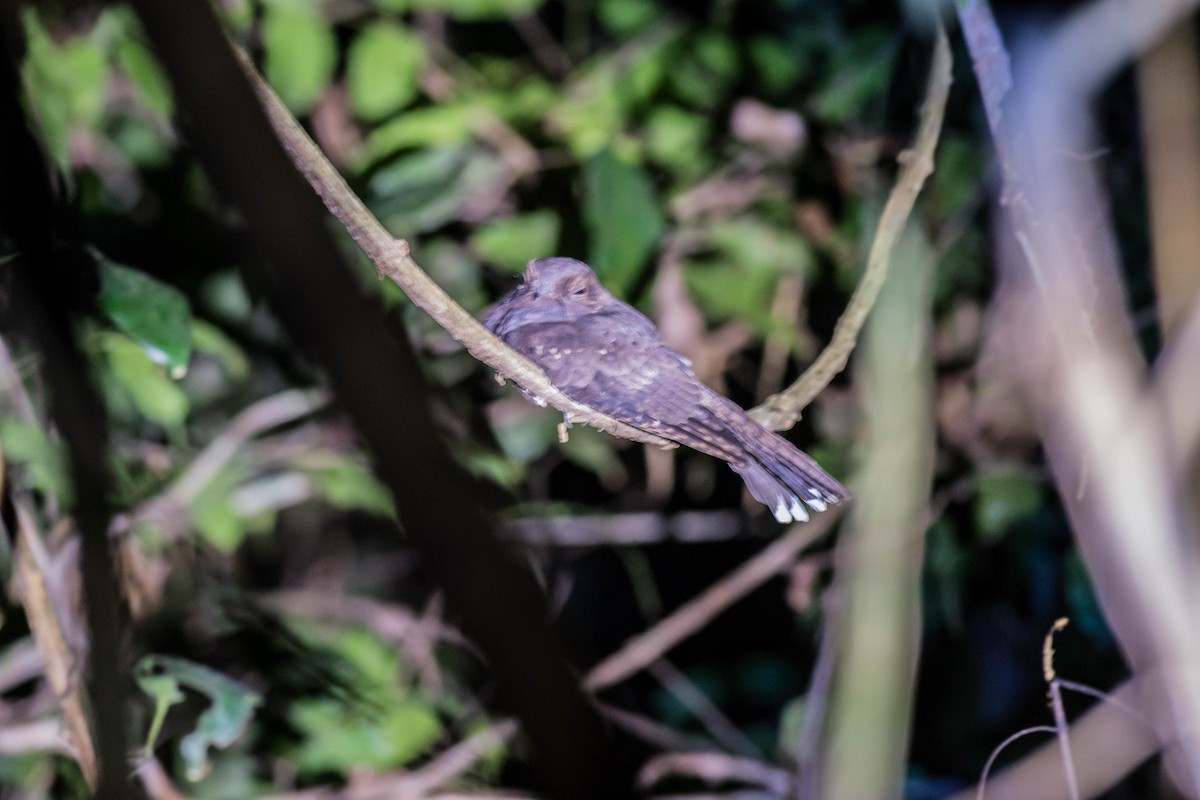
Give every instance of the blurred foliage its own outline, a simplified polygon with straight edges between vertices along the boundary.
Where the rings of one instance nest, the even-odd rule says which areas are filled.
[[[232,0],[220,4],[233,37],[252,51],[270,82],[390,230],[410,240],[416,259],[472,313],[482,313],[532,258],[555,253],[588,258],[611,290],[660,320],[699,320],[678,346],[744,406],[790,382],[828,336],[860,268],[897,155],[907,144],[929,47],[890,5],[790,0],[663,5],[646,0]],[[241,413],[261,402],[277,408],[290,388],[320,383],[310,363],[292,347],[258,293],[235,271],[241,224],[220,207],[172,123],[172,93],[129,9],[106,4],[64,14],[23,10],[28,107],[97,264],[99,289],[83,343],[110,410],[118,507],[144,556],[173,575],[157,601],[182,617],[162,645],[138,675],[148,696],[138,731],[190,797],[238,797],[348,781],[354,773],[413,767],[487,722],[476,696],[488,689],[471,657],[428,632],[438,626],[436,592],[387,523],[395,509],[338,414],[311,409],[244,432]],[[936,170],[917,213],[937,252],[938,480],[926,567],[926,635],[910,786],[972,781],[993,745],[1021,726],[1043,722],[1038,671],[1041,634],[1064,612],[1081,623],[1060,639],[1059,671],[1107,687],[1121,665],[1038,462],[1028,423],[993,401],[997,391],[975,367],[990,280],[984,219],[987,164],[977,100],[962,60]],[[493,387],[483,369],[354,254],[364,289],[381,294],[413,337],[452,450],[480,484],[481,501],[517,516],[583,508],[674,511],[740,507],[741,483],[709,459],[682,451],[652,490],[641,450],[586,429],[559,443],[555,416]],[[672,654],[682,670],[764,754],[792,759],[816,648],[823,577],[803,593],[760,592]],[[345,692],[277,686],[268,668],[232,645],[239,629],[187,593],[208,573],[252,591],[308,587],[434,611],[403,638],[370,629],[373,619],[322,623],[319,641],[352,669]],[[592,658],[647,624],[634,609],[623,561],[595,555],[550,561],[546,575],[574,588],[564,613]],[[60,443],[9,396],[0,396],[0,437],[14,490],[37,500],[47,530],[70,501]],[[692,596],[748,553],[747,542],[647,546],[645,562],[667,609]],[[816,457],[847,475],[857,436],[855,386],[844,377],[809,411],[796,437]],[[0,756],[0,781],[33,796],[83,797],[79,776],[63,758]],[[662,689],[635,681],[620,701],[689,732],[703,732],[701,720]],[[502,783],[520,747],[502,748],[464,779],[467,784]],[[35,406],[43,403],[34,360],[19,352],[15,365]],[[657,294],[658,265],[669,258],[681,268],[683,289]],[[717,334],[744,325],[748,342],[731,353]],[[4,613],[4,642],[25,635],[19,614]],[[315,611],[287,609],[306,636]]]

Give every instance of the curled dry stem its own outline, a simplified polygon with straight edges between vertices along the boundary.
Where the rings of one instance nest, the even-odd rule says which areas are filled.
[[[921,120],[914,146],[900,154],[901,170],[882,212],[863,275],[839,321],[829,344],[798,380],[785,390],[771,396],[749,412],[754,419],[772,430],[787,430],[799,419],[802,411],[845,367],[857,343],[858,337],[887,277],[892,253],[909,217],[922,186],[934,168],[934,154],[941,130],[951,79],[951,54],[945,33],[939,29],[925,97],[920,113]]]

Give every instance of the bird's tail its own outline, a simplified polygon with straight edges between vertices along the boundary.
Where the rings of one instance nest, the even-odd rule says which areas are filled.
[[[777,520],[783,523],[793,521],[806,521],[809,516],[806,507],[819,512],[848,498],[848,491],[812,459],[780,436],[761,427],[746,428],[739,426],[738,431],[749,457],[743,464],[731,464],[731,468],[742,477],[751,494],[770,509]]]

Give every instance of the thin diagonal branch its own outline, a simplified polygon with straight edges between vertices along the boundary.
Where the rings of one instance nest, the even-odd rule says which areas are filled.
[[[630,639],[618,650],[593,667],[584,678],[584,688],[593,691],[598,691],[621,681],[654,662],[665,652],[700,629],[718,614],[788,566],[799,552],[823,536],[840,517],[840,509],[834,508],[808,522],[795,526],[784,536],[777,540],[696,597],[643,633]]]
[[[909,217],[922,186],[934,168],[934,154],[940,134],[951,81],[951,54],[943,36],[937,40],[925,97],[920,113],[921,120],[913,147],[900,154],[901,171],[883,209],[862,278],[837,324],[830,343],[797,381],[785,390],[770,397],[749,412],[754,419],[772,430],[787,430],[799,419],[802,411],[845,367],[857,344],[858,337],[887,277],[892,254]]]

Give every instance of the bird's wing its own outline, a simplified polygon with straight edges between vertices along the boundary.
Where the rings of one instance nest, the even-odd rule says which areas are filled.
[[[740,461],[744,456],[743,446],[731,435],[724,422],[711,413],[703,401],[707,392],[683,357],[663,345],[650,322],[639,314],[595,314],[575,323],[526,324],[506,337],[509,343],[543,368],[551,382],[568,396],[628,424],[728,461]]]

